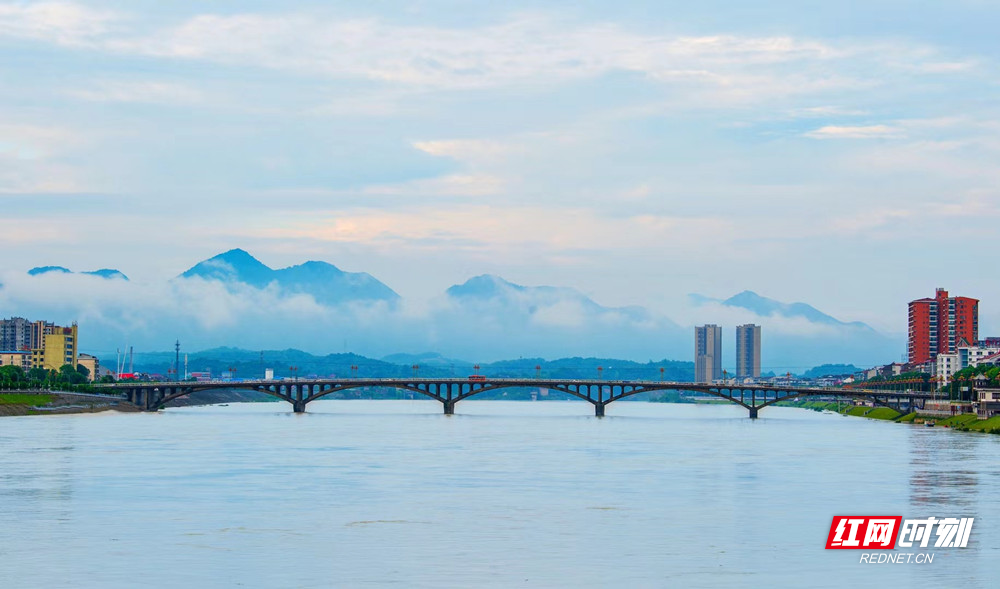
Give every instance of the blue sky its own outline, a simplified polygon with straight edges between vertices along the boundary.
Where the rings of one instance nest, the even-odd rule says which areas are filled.
[[[1000,3],[984,2],[764,2],[760,3],[430,2],[160,2],[0,3],[0,201],[4,214],[2,271],[55,263],[79,269],[114,266],[139,281],[163,280],[220,251],[243,246],[274,268],[312,258],[371,273],[409,299],[426,299],[471,276],[489,271],[519,283],[574,286],[607,306],[642,305],[685,323],[679,307],[689,292],[725,297],[747,288],[784,301],[804,300],[840,318],[866,321],[888,332],[905,330],[905,301],[932,294],[935,285],[983,299],[984,330],[1000,327],[1000,282],[986,258],[1000,212],[1000,121],[996,58]]]

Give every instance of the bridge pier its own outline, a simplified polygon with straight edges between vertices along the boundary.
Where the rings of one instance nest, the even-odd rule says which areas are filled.
[[[595,408],[595,416],[600,417],[605,417],[605,403],[599,402],[594,404]]]
[[[293,405],[293,413],[305,413],[306,402],[300,399],[296,399],[292,401]]]
[[[447,401],[443,401],[443,411],[445,415],[453,415],[455,407],[455,401],[445,400]]]
[[[752,419],[756,419],[758,418],[758,414],[759,408],[757,407],[750,407],[749,410],[749,417]]]

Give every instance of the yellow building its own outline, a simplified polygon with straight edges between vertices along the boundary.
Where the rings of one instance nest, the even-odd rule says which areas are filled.
[[[97,377],[100,368],[99,359],[93,355],[82,353],[78,357],[78,366],[83,366],[87,368],[89,372],[89,380],[94,381]]]
[[[0,351],[0,366],[5,366],[9,365],[18,366],[27,372],[31,367],[31,360],[32,356],[31,352],[25,351]]]
[[[78,326],[74,324],[70,327],[47,326],[41,336],[41,346],[32,350],[32,368],[40,367],[48,370],[58,370],[64,365],[69,364],[75,368],[77,364],[78,350]]]

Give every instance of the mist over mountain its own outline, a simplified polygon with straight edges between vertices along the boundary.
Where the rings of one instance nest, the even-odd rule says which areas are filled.
[[[120,279],[128,281],[128,277],[119,270],[105,268],[97,270],[79,272],[79,274],[97,276],[107,279]],[[32,268],[27,272],[29,276],[36,276],[49,273],[64,274],[73,274],[74,272],[67,268],[60,266],[44,266]]]
[[[689,307],[671,308],[670,316],[638,306],[608,307],[576,289],[563,286],[519,284],[492,274],[481,274],[447,288],[428,301],[409,301],[399,296],[390,286],[365,272],[347,272],[325,261],[310,261],[274,270],[243,249],[234,249],[201,261],[171,280],[130,283],[117,269],[78,273],[56,266],[0,275],[0,304],[8,313],[47,319],[61,323],[80,322],[82,351],[107,353],[130,345],[139,350],[166,349],[178,338],[187,350],[231,346],[253,349],[297,348],[312,353],[353,353],[399,365],[455,368],[512,358],[599,357],[647,361],[654,358],[693,359],[693,325],[711,323],[724,326],[724,367],[735,367],[735,326],[746,322],[763,325],[763,371],[800,372],[819,363],[842,363],[863,366],[895,360],[902,349],[902,338],[881,334],[864,323],[843,321],[804,303],[787,303],[745,291],[724,300],[692,294]]]
[[[881,362],[899,361],[899,355],[905,351],[905,343],[902,337],[883,334],[863,322],[845,322],[802,302],[787,303],[763,296],[751,291],[744,291],[724,300],[696,294],[689,296],[695,310],[694,314],[709,322],[724,325],[727,332],[737,325],[747,323],[762,325],[762,370],[767,371],[799,373],[821,362],[852,364],[866,366]],[[726,365],[735,365],[735,336],[724,333],[723,353]]]
[[[459,304],[471,307],[481,306],[489,308],[502,307],[507,310],[532,318],[543,323],[575,323],[579,320],[590,319],[609,314],[617,314],[632,321],[657,321],[647,310],[637,306],[611,308],[602,306],[576,289],[565,287],[541,286],[528,287],[510,282],[498,276],[486,274],[471,278],[462,284],[449,287],[445,294]],[[677,324],[665,318],[660,318],[660,327],[672,329],[678,328]]]
[[[793,303],[785,303],[759,295],[752,291],[747,290],[724,300],[715,299],[696,294],[690,296],[697,304],[718,303],[728,307],[740,308],[748,310],[762,317],[778,316],[788,318],[800,317],[814,323],[842,326],[851,326],[875,331],[870,327],[862,322],[844,322],[822,312],[808,304],[799,302]]]
[[[383,301],[394,303],[399,300],[399,295],[390,288],[367,273],[361,272],[357,273],[345,272],[328,262],[311,261],[277,270],[273,270],[242,249],[233,249],[201,262],[181,274],[181,278],[199,278],[218,281],[229,284],[238,283],[261,289],[274,285],[285,294],[306,294],[312,296],[319,304],[330,305],[354,301]]]

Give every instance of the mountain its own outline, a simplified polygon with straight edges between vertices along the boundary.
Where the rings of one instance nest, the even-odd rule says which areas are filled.
[[[398,353],[385,356],[381,358],[382,361],[400,365],[411,365],[442,367],[459,367],[464,370],[474,365],[472,362],[445,357],[442,354],[430,352],[416,354]]]
[[[51,273],[68,274],[76,274],[93,275],[108,279],[112,279],[116,278],[128,281],[127,276],[118,270],[114,269],[102,269],[91,271],[86,271],[75,273],[67,268],[60,266],[45,266],[41,267],[35,267],[28,271],[29,275],[34,276]]]
[[[852,364],[824,364],[824,365],[813,367],[802,374],[802,378],[819,378],[833,376],[840,376],[853,375],[861,370]]]
[[[765,297],[751,291],[744,291],[727,299],[717,299],[700,295],[689,295],[689,299],[705,323],[721,323],[727,331],[739,323],[750,322],[762,325],[762,363],[765,371],[772,370],[778,373],[789,371],[800,373],[816,365],[817,361],[838,362],[846,364],[863,365],[890,361],[906,346],[901,336],[883,334],[861,321],[846,322],[825,313],[806,303],[787,303]],[[735,346],[723,343],[724,365],[735,365]]]
[[[788,318],[802,318],[812,323],[843,326],[851,326],[875,331],[864,322],[844,322],[822,312],[810,305],[801,302],[785,303],[759,295],[752,291],[746,290],[725,300],[715,299],[697,294],[689,295],[689,299],[696,305],[701,305],[709,303],[717,303],[725,306],[744,309],[762,317],[778,316]]]
[[[258,288],[266,288],[274,279],[274,271],[244,250],[240,249],[233,249],[200,262],[180,275],[183,278],[192,278],[196,277],[208,280],[215,280],[223,282],[240,282]]]
[[[565,287],[541,286],[528,287],[510,282],[498,276],[486,274],[471,278],[462,284],[452,286],[446,290],[446,295],[455,301],[462,303],[500,305],[510,308],[517,308],[529,315],[536,315],[558,309],[568,312],[575,311],[581,315],[616,313],[638,321],[650,319],[649,313],[641,307],[635,306],[613,308],[602,306],[576,289]]]
[[[355,354],[341,354],[315,355],[295,349],[255,351],[229,347],[220,347],[187,354],[188,370],[194,372],[210,372],[214,375],[229,375],[232,367],[237,378],[260,378],[269,367],[277,377],[297,376],[362,376],[406,377],[413,375],[412,364],[419,364],[418,376],[443,377],[471,374],[472,366],[467,363],[446,363],[427,361],[441,358],[438,354],[394,355],[378,360]],[[616,358],[572,357],[549,360],[538,358],[524,358],[480,363],[480,373],[494,377],[531,378],[539,375],[545,378],[594,378],[598,374],[597,367],[601,367],[603,379],[632,379],[688,381],[693,380],[694,367],[692,362],[666,360],[639,362]],[[165,375],[175,362],[175,353],[171,351],[135,353],[135,371]],[[107,366],[114,366],[117,359],[115,355],[103,355],[100,362]],[[356,373],[351,366],[357,366]],[[419,357],[425,361],[415,361]]]
[[[100,269],[98,270],[81,272],[82,274],[93,275],[108,279],[118,278],[127,281],[129,280],[125,274],[116,269]]]
[[[283,293],[311,295],[319,304],[332,305],[358,301],[365,302],[384,301],[395,304],[400,296],[390,288],[367,273],[353,273],[343,271],[331,264],[320,261],[309,261],[302,264],[276,270],[269,268],[243,249],[233,249],[203,261],[181,274],[179,278],[198,278],[232,284],[241,283],[261,290],[274,283]]]
[[[58,273],[63,273],[67,274],[72,273],[69,269],[59,266],[44,266],[40,267],[36,267],[29,270],[28,274],[32,276],[55,272]]]

